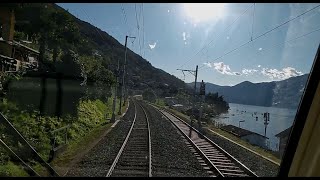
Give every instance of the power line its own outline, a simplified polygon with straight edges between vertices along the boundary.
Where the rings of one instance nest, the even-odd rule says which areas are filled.
[[[316,29],[307,33],[304,34],[288,40],[281,43],[275,45],[277,46],[288,43],[292,41],[295,41],[296,40],[304,37],[314,33],[320,31],[320,28]],[[264,50],[264,52],[272,49],[270,48],[266,49],[268,50]],[[271,46],[274,47],[276,46]]]
[[[240,15],[228,26],[223,30],[221,34],[218,34],[220,35],[215,37],[218,37],[223,33],[229,28],[236,22],[240,19],[240,17],[246,13],[250,8],[252,6],[248,7],[245,11],[242,11],[244,12],[240,14],[242,15]],[[204,49],[212,43],[214,39],[212,39],[209,43],[205,45],[194,55],[179,68],[181,68],[185,65],[192,60],[193,57],[197,55]]]
[[[318,31],[320,31],[320,28],[317,29],[312,31],[311,31],[302,35],[288,40],[281,43],[275,44],[269,48],[263,50],[263,52],[265,52],[272,49],[273,48],[277,46],[282,45],[288,43],[292,41],[295,41],[296,40],[304,37],[314,33]],[[205,65],[203,65],[198,69],[200,69]],[[211,67],[208,67],[204,69],[210,68]]]
[[[234,40],[234,38],[230,38],[229,37],[228,42],[225,43],[221,49],[223,50],[220,52],[224,52],[223,53],[227,50]],[[208,53],[206,57],[206,58],[208,62],[209,57]]]
[[[282,26],[294,20],[307,13],[319,7],[320,5],[319,5],[315,7],[310,9],[309,10],[304,12],[305,13],[300,14],[297,16],[283,23],[268,31],[253,39],[254,40],[255,40],[269,33]]]
[[[139,31],[139,23],[137,15],[136,2],[135,4],[135,15],[137,24],[137,28]]]
[[[94,27],[94,28],[100,36],[102,40],[105,40],[101,34],[98,30],[97,27]],[[93,22],[92,19],[91,19],[83,8],[80,9],[84,12],[87,17],[87,18]]]
[[[251,38],[251,42],[252,40],[253,34],[254,22],[255,8],[255,4],[254,2],[253,12],[252,25]]]
[[[141,6],[140,8],[140,12],[138,16],[137,9],[137,8],[136,5],[137,6],[135,2],[135,14],[137,24],[138,36],[139,51],[140,53],[139,53],[141,57],[141,45],[140,38],[141,38],[140,35],[140,25],[139,21],[141,13]],[[139,16],[139,18],[137,17]]]
[[[145,55],[145,34],[144,27],[145,29],[144,24],[144,7],[142,2],[142,23],[143,37],[143,58]]]
[[[141,21],[142,7],[142,5],[141,3],[139,10],[139,22],[142,22]],[[139,35],[139,51],[140,49],[139,53],[140,51],[140,56],[142,56],[141,51],[141,35]],[[139,23],[139,24],[140,24],[141,23]],[[139,34],[140,34],[140,33],[139,32]],[[143,37],[143,34],[142,35]]]
[[[309,10],[304,12],[293,18],[275,27],[270,30],[269,30],[264,33],[241,45],[228,52],[213,60],[214,61],[219,59],[231,53],[248,44],[266,35],[267,34],[268,34],[278,28],[290,22],[307,13],[319,7],[320,5],[319,5],[315,7],[310,9]],[[200,68],[203,67],[202,65]]]
[[[123,6],[123,3],[121,3],[121,6],[122,12],[124,16],[124,20],[126,25],[128,29],[127,30],[128,36],[129,34],[129,26],[127,22],[127,18],[125,10]]]

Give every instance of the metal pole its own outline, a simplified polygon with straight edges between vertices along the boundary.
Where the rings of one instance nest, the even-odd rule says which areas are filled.
[[[117,79],[119,79],[119,75],[120,65],[119,58],[118,61],[118,65],[116,75],[116,81],[115,86],[114,97],[113,101],[112,116],[110,121],[111,123],[115,122],[115,112],[116,104],[117,96],[118,84],[119,80]]]
[[[125,106],[126,96],[125,81],[125,73],[127,72],[125,72],[127,60],[126,58],[127,50],[127,40],[128,36],[126,36],[125,49],[125,59],[123,67],[123,75],[122,79],[123,81],[122,85],[123,89],[122,92],[123,90],[123,99],[124,97],[123,102],[123,106]]]
[[[60,176],[52,167],[52,166],[45,161],[34,148],[34,147],[29,144],[29,143],[20,133],[11,123],[11,122],[6,119],[3,115],[4,114],[0,113],[0,122],[2,122],[6,124],[4,125],[12,129],[13,129],[14,133],[19,136],[17,137],[28,146],[36,156],[36,159],[40,161],[41,165],[45,166],[49,171],[51,175],[56,176]]]
[[[195,77],[194,92],[194,97],[193,102],[192,113],[195,117],[195,111],[194,113],[195,109],[196,97],[196,87],[197,79],[198,65],[196,66]]]
[[[199,130],[200,129],[201,131],[202,125],[201,127],[201,122],[203,110],[203,103],[204,105],[203,101],[204,102],[203,98],[204,100],[204,95],[201,95],[200,104],[199,121],[198,119]]]
[[[200,108],[198,122],[199,129],[202,133],[202,126],[201,121],[202,117],[203,109],[205,94],[205,83],[203,81],[203,79],[200,85],[199,96],[200,94]]]
[[[121,82],[122,80],[121,94],[120,98],[119,111],[118,113],[120,116],[121,112],[121,107],[122,99],[123,97],[123,104],[122,106],[125,106],[126,96],[125,98],[126,93],[125,90],[126,92],[125,85],[125,76],[126,72],[125,71],[127,60],[126,56],[127,52],[127,39],[130,38],[137,38],[135,37],[126,36],[125,41],[125,55],[123,68],[122,77]]]
[[[123,70],[122,79],[119,81],[123,82],[120,84],[122,84],[120,88],[120,94],[121,92],[120,97],[119,109],[118,114],[119,115],[121,114],[122,100],[123,93],[123,89],[124,83],[123,85],[124,79],[124,72]],[[125,66],[126,60],[127,45],[127,40],[128,36],[126,36],[125,41],[125,50],[124,65],[122,66]]]
[[[269,119],[269,113],[267,112],[268,113],[263,113],[265,114],[264,117],[265,133],[265,137],[266,136],[266,132]]]
[[[0,141],[5,148],[5,149],[11,153],[25,165],[34,175],[40,177],[40,175],[22,159],[5,143],[1,138]]]

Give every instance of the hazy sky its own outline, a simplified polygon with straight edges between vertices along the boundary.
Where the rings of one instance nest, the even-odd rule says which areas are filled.
[[[128,44],[129,48],[150,62],[154,66],[178,77],[186,82],[194,81],[194,76],[185,72],[185,80],[181,71],[177,71],[176,68],[189,69],[194,69],[199,64],[198,81],[202,80],[220,85],[234,85],[244,81],[259,82],[285,79],[290,77],[309,73],[320,41],[320,10],[319,3],[295,3],[291,4],[283,3],[274,4],[270,3],[261,3],[219,4],[215,3],[209,4],[187,4],[173,3],[167,4],[145,3],[123,3],[104,4],[74,3],[57,3],[62,7],[80,19],[90,23],[106,32],[115,38],[123,45],[126,35],[138,37],[134,42],[130,39]],[[264,35],[262,34],[315,7],[316,8]],[[249,43],[241,47],[245,42]]]

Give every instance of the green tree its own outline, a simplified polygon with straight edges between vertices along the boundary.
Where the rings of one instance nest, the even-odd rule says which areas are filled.
[[[49,11],[43,14],[42,19],[42,20],[48,31],[42,33],[42,36],[48,36],[47,43],[48,41],[49,48],[53,49],[53,62],[56,62],[60,48],[66,49],[70,49],[70,46],[73,47],[75,43],[79,43],[79,29],[70,16],[70,15],[63,11],[56,10],[54,11]]]
[[[61,62],[57,62],[55,68],[56,66],[56,71],[65,75],[80,77],[82,72],[81,65],[78,61],[77,63],[77,58],[78,58],[76,54],[72,51],[64,51],[61,56]]]
[[[215,104],[218,100],[219,102],[218,98],[218,96],[219,98],[218,93],[208,93],[205,97],[205,101],[209,104]]]
[[[88,85],[94,85],[95,87],[89,91],[88,89],[87,94],[89,97],[96,98],[101,98],[106,101],[107,97],[111,95],[111,87],[116,84],[115,83],[115,78],[112,72],[104,67],[102,64],[103,58],[95,56],[88,56],[84,55],[79,57],[79,62],[83,67],[83,72],[87,78],[87,79],[89,83]]]
[[[14,39],[23,40],[27,37],[26,36],[25,33],[17,31],[15,31],[14,35]]]
[[[146,89],[148,90],[143,91],[142,95],[144,100],[146,100],[150,102],[154,102],[152,103],[156,102],[156,97],[154,93],[153,93],[151,89]]]
[[[218,93],[208,93],[205,97],[205,102],[210,105],[213,106],[218,114],[222,112],[226,112],[229,108],[229,104],[224,100],[223,96],[219,96]]]

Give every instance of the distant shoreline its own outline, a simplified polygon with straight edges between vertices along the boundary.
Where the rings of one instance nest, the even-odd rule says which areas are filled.
[[[230,104],[244,105],[247,106],[254,106],[268,108],[275,108],[279,109],[294,110],[298,108],[287,108],[283,107],[271,106],[263,106],[257,105],[243,104],[238,103],[228,102]]]

